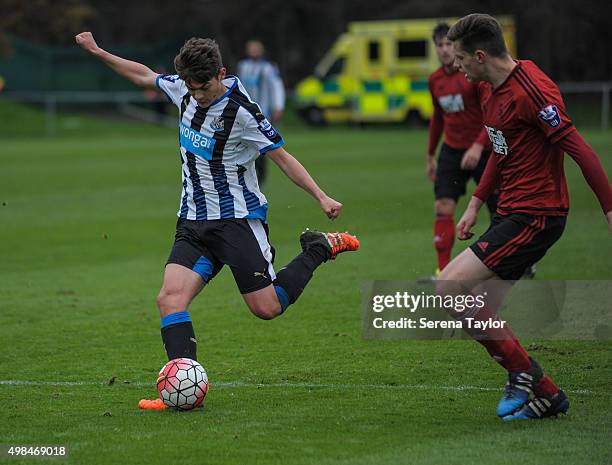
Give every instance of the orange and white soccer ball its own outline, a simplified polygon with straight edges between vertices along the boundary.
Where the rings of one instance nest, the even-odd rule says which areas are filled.
[[[157,381],[157,388],[159,396],[167,407],[179,410],[191,410],[201,405],[205,397],[208,390],[208,378],[205,369],[197,361],[187,358],[178,358],[170,361],[161,369]]]

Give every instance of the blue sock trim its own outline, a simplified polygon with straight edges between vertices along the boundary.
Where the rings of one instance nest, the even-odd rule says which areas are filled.
[[[192,322],[190,315],[188,311],[173,313],[161,318],[161,327],[163,328],[175,324],[185,322]]]
[[[281,313],[285,311],[290,304],[290,302],[289,297],[287,293],[281,286],[275,284],[274,288],[276,293],[282,309]]]

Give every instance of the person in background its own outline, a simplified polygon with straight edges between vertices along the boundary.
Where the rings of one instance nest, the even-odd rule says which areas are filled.
[[[284,110],[285,102],[285,92],[284,85],[277,66],[265,58],[265,49],[263,43],[258,40],[248,40],[245,50],[247,57],[238,63],[238,75],[251,98],[259,104],[264,115],[268,117],[272,125],[278,126]],[[261,156],[256,161],[256,169],[260,185],[263,186],[267,177],[266,156]]]

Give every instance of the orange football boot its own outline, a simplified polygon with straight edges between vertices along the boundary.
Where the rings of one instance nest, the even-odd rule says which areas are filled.
[[[322,232],[307,229],[300,235],[300,242],[303,250],[305,250],[311,246],[317,244],[321,245],[329,251],[331,260],[336,259],[337,255],[343,252],[350,251],[356,251],[361,247],[358,238],[347,233],[333,232]]]
[[[164,403],[162,399],[159,398],[154,400],[143,399],[139,401],[138,406],[140,409],[147,410],[162,410],[167,409],[167,407]]]

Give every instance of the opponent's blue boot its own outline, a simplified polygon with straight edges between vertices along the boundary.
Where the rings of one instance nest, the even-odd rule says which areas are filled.
[[[522,408],[513,414],[503,417],[504,421],[538,419],[559,415],[560,413],[566,414],[569,408],[569,401],[564,391],[560,389],[552,398],[544,397],[536,397],[530,401]]]
[[[534,389],[540,381],[543,375],[543,371],[539,364],[531,358],[532,365],[529,370],[520,372],[509,372],[509,380],[505,387],[504,393],[497,407],[497,415],[503,418],[516,412],[522,408],[528,403],[530,398],[534,395]]]

